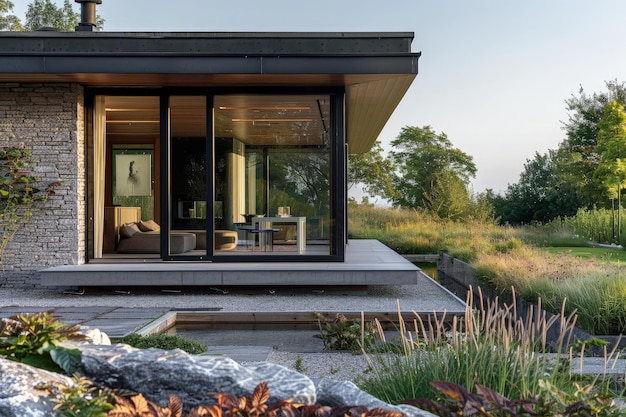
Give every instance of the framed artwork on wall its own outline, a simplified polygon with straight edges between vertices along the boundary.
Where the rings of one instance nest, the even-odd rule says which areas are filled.
[[[152,154],[115,154],[114,189],[114,195],[121,196],[148,196],[152,195]]]

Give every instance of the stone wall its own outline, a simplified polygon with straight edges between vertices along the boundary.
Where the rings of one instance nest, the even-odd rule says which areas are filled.
[[[61,184],[46,204],[39,206],[30,222],[23,226],[6,249],[4,263],[5,272],[0,284],[4,286],[32,286],[38,284],[36,271],[51,266],[84,263],[85,245],[85,164],[84,109],[83,88],[77,84],[34,84],[0,83],[0,147],[24,146],[32,151],[35,164],[33,171],[45,184],[59,180]]]

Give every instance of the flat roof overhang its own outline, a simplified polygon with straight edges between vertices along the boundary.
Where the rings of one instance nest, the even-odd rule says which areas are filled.
[[[0,32],[0,82],[74,82],[90,87],[346,87],[348,116],[347,138],[350,153],[361,153],[370,149],[417,74],[420,53],[411,52],[412,33],[117,33],[95,32]]]

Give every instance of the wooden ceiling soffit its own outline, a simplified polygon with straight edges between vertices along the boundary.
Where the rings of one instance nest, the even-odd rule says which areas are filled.
[[[348,118],[349,122],[347,135],[348,149],[349,154],[363,153],[370,150],[393,112],[400,102],[411,85],[415,75],[404,75],[372,82],[349,86],[347,94],[348,110]]]

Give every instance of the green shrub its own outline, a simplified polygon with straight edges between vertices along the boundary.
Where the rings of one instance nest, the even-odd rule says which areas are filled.
[[[71,338],[79,339],[84,337],[78,333],[79,325],[69,326],[58,321],[50,311],[33,314],[20,314],[7,319],[0,320],[0,354],[11,360],[55,372],[64,372],[69,375],[73,374],[80,363],[81,357],[80,351],[76,349],[69,349],[56,346],[61,342]]]
[[[575,228],[568,219],[556,219],[546,224],[538,224],[521,226],[517,229],[519,237],[525,242],[540,247],[554,247],[558,246],[577,247],[584,247],[589,246],[589,238],[578,233]]]
[[[626,247],[626,222],[618,222],[617,216],[618,212],[606,209],[579,209],[575,216],[563,220],[564,223],[570,226],[575,230],[576,234],[597,243],[618,243]],[[623,241],[619,242],[616,239],[619,235]],[[619,228],[621,223],[621,231]]]
[[[325,316],[319,313],[314,313],[318,320],[321,336],[325,350],[348,350],[354,352],[359,352],[364,348],[368,348],[375,341],[376,330],[372,323],[368,323],[357,319],[348,319],[344,314],[336,314],[333,319],[329,319]]]
[[[553,311],[564,298],[568,300],[566,308],[566,312],[576,312],[578,316],[577,325],[593,335],[609,335],[626,334],[626,283],[621,275],[608,275],[606,273],[589,274],[565,280],[556,280],[550,277],[534,280],[529,284],[529,288],[522,294],[526,300],[533,301],[541,297],[544,307],[549,311]]]
[[[446,251],[451,257],[455,258],[467,263],[471,263],[477,260],[479,255],[476,249],[470,246],[463,247],[457,247],[451,248]]]
[[[157,348],[165,350],[180,349],[191,354],[199,354],[204,352],[207,350],[207,346],[199,342],[192,340],[183,338],[177,335],[159,334],[152,334],[144,336],[134,333],[114,341],[117,343],[127,344],[136,348],[142,349],[151,348]]]
[[[505,240],[494,242],[494,250],[500,253],[506,254],[516,249],[520,249],[523,244],[519,239],[515,238],[510,238]]]
[[[52,396],[52,401],[56,403],[55,410],[63,416],[72,417],[84,416],[95,417],[107,417],[109,411],[113,409],[113,405],[115,402],[114,394],[111,390],[94,386],[91,381],[84,378],[74,377],[73,380],[74,384],[70,386],[49,384],[37,388],[48,390]]]

